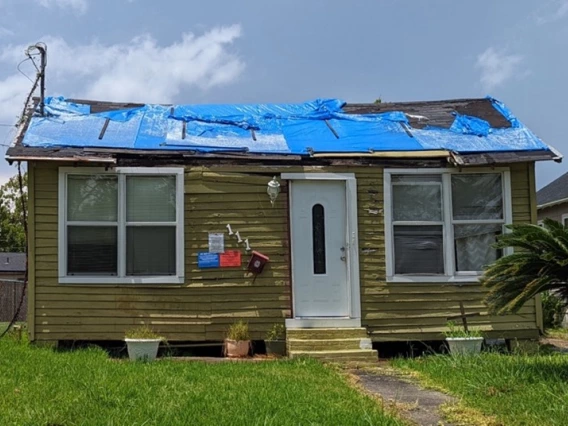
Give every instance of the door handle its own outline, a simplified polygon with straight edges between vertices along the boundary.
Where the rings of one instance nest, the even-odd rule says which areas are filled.
[[[341,247],[340,249],[343,254],[340,258],[340,259],[342,259],[340,260],[345,262],[346,261],[345,248],[346,247]]]

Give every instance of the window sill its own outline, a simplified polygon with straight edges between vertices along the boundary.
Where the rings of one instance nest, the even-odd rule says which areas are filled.
[[[399,283],[458,283],[456,284],[465,283],[478,283],[481,276],[482,275],[473,274],[469,275],[443,276],[438,276],[402,275],[387,277],[386,280],[388,282]]]
[[[110,277],[94,277],[72,276],[65,277],[59,277],[59,284],[92,284],[96,285],[103,284],[135,285],[158,284],[185,284],[185,277],[167,276],[145,277],[130,277],[126,278]]]

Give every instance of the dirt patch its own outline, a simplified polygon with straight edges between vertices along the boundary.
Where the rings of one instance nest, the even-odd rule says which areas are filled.
[[[543,338],[539,341],[542,345],[546,345],[551,349],[555,351],[566,353],[568,353],[568,340],[553,338]]]
[[[424,389],[408,379],[389,372],[357,370],[352,373],[359,378],[359,384],[368,392],[379,395],[385,402],[389,402],[395,406],[402,416],[421,426],[437,426],[442,425],[451,426],[451,424],[444,421],[440,413],[440,406],[447,404],[451,404],[456,402],[455,398],[434,390]]]

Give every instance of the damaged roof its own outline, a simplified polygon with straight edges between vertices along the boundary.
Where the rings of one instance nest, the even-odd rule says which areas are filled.
[[[521,161],[560,160],[562,156],[542,141],[517,119],[502,102],[489,97],[481,99],[394,103],[349,104],[337,99],[320,99],[298,104],[175,105],[132,104],[46,98],[44,116],[39,115],[35,107],[30,108],[29,115],[22,125],[14,146],[7,151],[7,161],[51,158],[111,161],[122,154],[134,155],[195,156],[222,156],[254,158],[323,158],[352,157],[421,158],[443,157],[458,165],[469,165]]]

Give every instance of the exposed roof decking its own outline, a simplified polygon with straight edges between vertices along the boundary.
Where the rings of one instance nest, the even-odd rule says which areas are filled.
[[[346,113],[353,114],[373,114],[394,111],[402,111],[408,116],[410,124],[414,128],[423,128],[428,125],[449,128],[453,123],[455,118],[454,113],[476,117],[486,120],[494,128],[507,128],[511,127],[511,123],[500,113],[494,108],[491,101],[486,98],[481,99],[464,99],[441,101],[407,102],[378,103],[370,104],[358,103],[346,104],[343,108]]]

